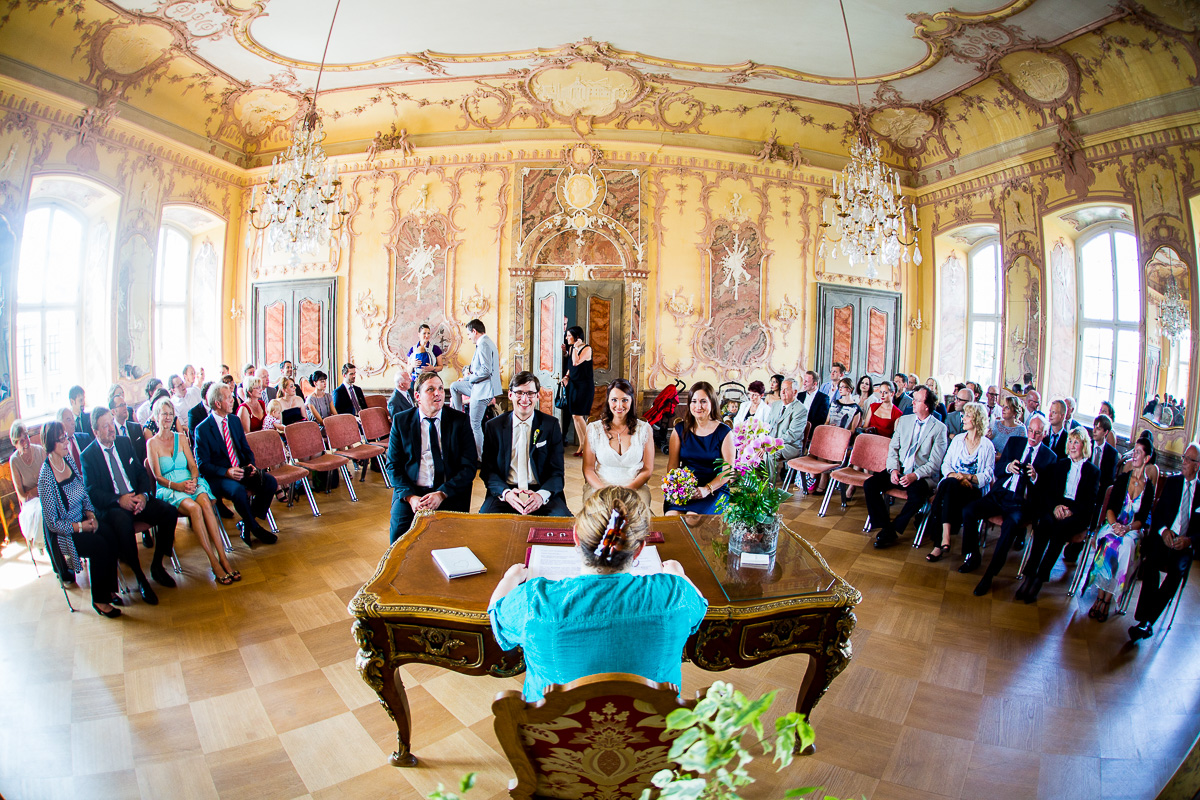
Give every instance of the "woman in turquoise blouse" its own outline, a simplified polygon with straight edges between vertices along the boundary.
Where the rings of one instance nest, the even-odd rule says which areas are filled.
[[[497,643],[506,650],[523,647],[526,670],[523,695],[529,701],[541,700],[549,684],[564,684],[581,677],[606,672],[623,672],[681,686],[681,655],[687,640],[699,627],[708,605],[675,560],[664,561],[661,574],[635,575],[629,573],[649,534],[650,511],[635,491],[613,485],[593,492],[576,518],[574,535],[582,565],[581,575],[556,581],[541,578],[527,579],[527,569],[522,563],[511,566],[493,593],[488,609]]]

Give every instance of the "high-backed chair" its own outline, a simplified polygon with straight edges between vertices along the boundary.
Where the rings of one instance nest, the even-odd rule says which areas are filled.
[[[366,406],[369,408],[382,408],[386,410],[388,401],[388,398],[382,395],[366,395]]]
[[[312,472],[329,472],[340,471],[353,500],[357,500],[353,488],[348,469],[349,460],[339,455],[327,454],[325,450],[325,443],[318,425],[311,421],[303,421],[284,426],[284,437],[295,464]],[[314,516],[320,516],[310,485],[306,480],[305,486],[307,490]]]
[[[362,466],[362,474],[359,480],[365,480],[369,463],[374,458],[384,478],[385,483],[390,489],[391,485],[387,473],[383,468],[383,458],[386,452],[385,448],[377,444],[363,443],[359,424],[359,419],[349,414],[335,414],[325,418],[325,431],[330,449]],[[354,500],[353,488],[349,487]]]
[[[846,456],[849,449],[852,430],[832,425],[820,425],[814,431],[807,455],[788,460],[787,465],[789,469],[788,479],[785,483],[785,489],[790,488],[791,481],[797,472],[816,476],[827,473],[845,464]],[[801,480],[801,487],[804,494],[808,494],[807,488]]]
[[[674,709],[695,707],[696,701],[680,701],[677,687],[625,673],[604,673],[579,679],[563,686],[550,685],[540,703],[526,703],[519,691],[509,690],[498,694],[492,705],[496,735],[517,777],[508,784],[511,798],[574,798],[598,796],[636,800],[656,772],[670,766],[667,756],[672,741],[682,732],[667,731],[664,718]]]
[[[841,486],[851,486],[861,488],[873,474],[886,468],[888,452],[891,438],[879,435],[862,433],[855,439],[848,465],[832,471],[819,516],[825,516],[833,492]]]
[[[390,440],[391,420],[386,408],[365,408],[359,417],[364,439],[369,443],[377,444],[386,449],[383,458],[386,461],[386,451]]]
[[[281,489],[292,487],[298,482],[303,486],[315,516],[318,515],[311,488],[308,480],[309,470],[305,467],[289,463],[287,457],[282,439],[277,429],[266,429],[246,434],[247,443],[253,453],[256,467],[271,474]],[[273,532],[278,532],[278,528],[270,510],[268,508],[267,519]]]

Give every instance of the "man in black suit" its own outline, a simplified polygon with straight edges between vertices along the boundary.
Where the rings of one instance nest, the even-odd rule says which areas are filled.
[[[157,604],[158,599],[141,568],[134,533],[134,521],[148,523],[155,531],[155,543],[150,572],[155,581],[165,587],[175,587],[175,582],[164,568],[163,558],[172,552],[178,516],[174,507],[154,497],[154,486],[142,462],[137,460],[132,445],[126,437],[118,437],[114,417],[108,408],[102,406],[92,409],[92,425],[96,438],[82,453],[82,466],[86,489],[98,517],[113,539],[112,544],[120,559],[132,569],[144,600],[151,605]]]
[[[916,386],[908,387],[908,376],[906,373],[898,372],[893,377],[893,383],[895,387],[895,392],[893,398],[893,404],[901,410],[902,414],[913,414],[913,402],[912,395],[907,391],[910,387],[915,392]]]
[[[1067,455],[1056,462],[1050,470],[1045,496],[1044,513],[1034,524],[1034,536],[1024,582],[1015,595],[1028,604],[1035,602],[1042,585],[1047,581],[1064,545],[1074,537],[1083,534],[1093,519],[1099,470],[1090,462],[1090,439],[1083,429],[1071,429],[1064,437],[1067,441]]]
[[[967,505],[964,511],[964,547],[969,547],[968,554],[959,571],[965,574],[980,567],[981,522],[995,515],[1003,515],[1000,535],[985,573],[974,590],[976,597],[989,593],[993,578],[1003,566],[1019,529],[1028,521],[1040,518],[1046,485],[1038,486],[1039,477],[1049,471],[1057,459],[1043,443],[1047,422],[1043,415],[1034,414],[1026,422],[1028,437],[1010,437],[996,465],[1004,469],[996,478],[991,489],[987,495]]]
[[[1185,447],[1180,474],[1163,479],[1162,494],[1153,508],[1151,531],[1141,541],[1143,559],[1139,574],[1142,580],[1142,587],[1134,615],[1136,624],[1128,629],[1129,638],[1134,642],[1152,636],[1154,624],[1170,602],[1200,549],[1200,487],[1196,478],[1200,470],[1200,445],[1194,442]],[[1165,576],[1160,584],[1160,572]]]
[[[510,383],[509,397],[514,410],[499,416],[485,425],[480,475],[487,488],[487,494],[479,513],[515,513],[524,515],[572,517],[564,496],[564,468],[562,435],[557,419],[535,409],[541,383],[532,372],[522,371],[515,375]]]
[[[387,407],[391,418],[395,418],[399,414],[414,407],[414,402],[410,393],[411,378],[407,369],[401,368],[397,375],[395,382],[395,389],[388,401]]]
[[[113,415],[117,437],[126,439],[132,444],[138,463],[144,463],[147,456],[147,446],[142,427],[130,419],[127,403],[123,394],[112,392],[109,398],[109,407]]]
[[[277,542],[277,536],[259,524],[257,519],[265,519],[273,496],[278,487],[274,477],[255,468],[253,454],[248,445],[239,418],[233,414],[233,392],[223,383],[210,386],[207,398],[212,413],[196,427],[195,454],[199,471],[207,480],[217,499],[229,497],[241,519],[238,524],[241,537],[248,547],[252,547],[251,536],[269,544]]]
[[[472,485],[478,466],[476,445],[467,414],[445,407],[445,385],[436,373],[426,372],[418,377],[416,407],[393,417],[387,461],[393,487],[390,528],[390,540],[394,542],[409,529],[416,514],[421,511],[447,510],[464,512],[469,511]]]
[[[1048,420],[1049,424],[1046,434],[1045,443],[1058,459],[1065,458],[1067,450],[1067,436],[1069,429],[1067,422],[1067,407],[1064,400],[1057,398],[1051,401],[1048,411]]]
[[[191,441],[195,442],[195,431],[198,426],[210,413],[206,400],[202,399],[202,402],[194,406],[188,411],[187,426],[188,434]],[[201,397],[206,399],[212,385],[211,381],[204,383],[201,389]]]
[[[340,414],[353,414],[357,417],[366,406],[365,396],[362,390],[355,385],[356,377],[356,366],[351,363],[347,363],[342,366],[341,374],[344,381],[335,388],[333,395],[333,403],[335,411]]]
[[[813,430],[827,421],[830,404],[829,396],[819,390],[820,380],[816,372],[809,370],[804,375],[802,390],[797,397],[798,401],[804,404],[808,411],[807,419]]]
[[[74,432],[81,448],[86,448],[92,441],[94,437],[90,416],[85,409],[86,398],[84,389],[77,385],[71,387],[68,392],[69,407],[74,418]]]

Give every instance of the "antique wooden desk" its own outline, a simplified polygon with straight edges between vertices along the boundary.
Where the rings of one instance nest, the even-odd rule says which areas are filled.
[[[386,552],[375,574],[349,603],[358,650],[357,667],[396,724],[399,744],[389,763],[406,768],[418,763],[410,748],[411,719],[405,689],[397,673],[398,666],[416,662],[437,665],[463,674],[513,676],[525,671],[521,650],[501,651],[491,631],[486,605],[494,587],[510,564],[524,562],[530,527],[568,527],[571,520],[427,511],[416,518],[412,529]],[[802,653],[811,658],[798,690],[797,710],[807,714],[851,658],[850,634],[856,622],[852,609],[861,599],[860,593],[831,571],[813,547],[786,527],[781,529],[778,553],[771,569],[741,568],[728,553],[719,516],[655,517],[650,528],[665,537],[658,546],[662,559],[677,559],[710,604],[699,631],[689,640],[682,657],[709,671],[751,666],[784,655]],[[487,573],[448,581],[433,562],[430,550],[468,545],[487,567]]]

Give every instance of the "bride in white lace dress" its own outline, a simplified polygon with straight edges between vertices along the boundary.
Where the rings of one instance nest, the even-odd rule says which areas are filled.
[[[600,419],[587,424],[584,458],[585,498],[597,489],[611,485],[623,486],[637,491],[645,503],[650,504],[648,481],[653,471],[654,453],[652,430],[649,424],[637,418],[633,404],[634,392],[628,381],[618,378],[611,383],[608,389],[604,411]]]

